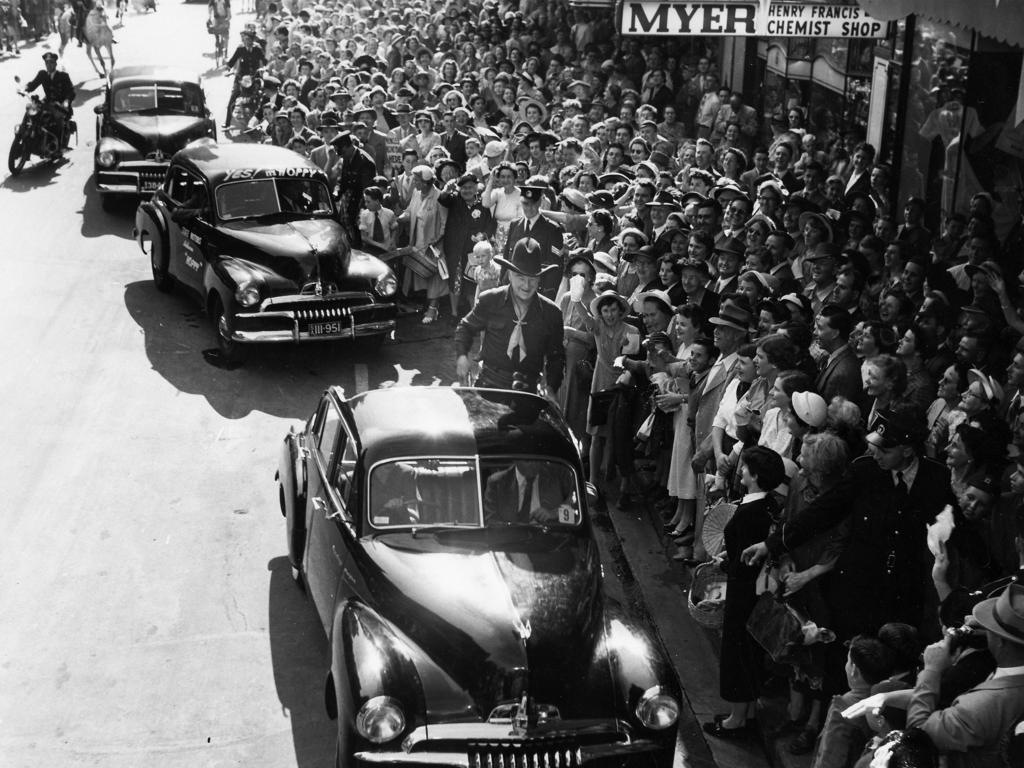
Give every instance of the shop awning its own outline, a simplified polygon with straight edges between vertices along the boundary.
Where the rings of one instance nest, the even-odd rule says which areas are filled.
[[[985,36],[1020,47],[1024,47],[1024,0],[858,0],[858,4],[871,16],[883,20],[892,21],[914,14],[967,29],[972,29]]]

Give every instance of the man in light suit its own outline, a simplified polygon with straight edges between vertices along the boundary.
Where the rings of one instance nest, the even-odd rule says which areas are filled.
[[[513,246],[526,236],[535,240],[541,245],[541,264],[544,268],[555,264],[558,269],[551,269],[541,275],[540,293],[553,301],[557,299],[556,295],[563,267],[564,241],[564,229],[558,224],[548,219],[540,214],[541,203],[546,188],[541,186],[519,186],[524,217],[511,223],[503,256],[507,260],[511,257]]]
[[[707,558],[701,539],[704,506],[706,500],[701,475],[708,470],[713,471],[717,464],[725,458],[725,454],[716,457],[712,440],[712,425],[727,386],[737,374],[735,369],[738,356],[738,348],[747,338],[752,319],[752,313],[744,297],[736,294],[724,297],[717,316],[711,318],[710,322],[714,325],[713,338],[720,355],[702,382],[691,394],[688,403],[688,420],[693,427],[695,447],[692,465],[698,477],[697,488],[697,510],[695,528],[695,560],[702,561]],[[726,451],[732,446],[724,446]]]
[[[982,601],[973,610],[973,622],[985,631],[989,649],[996,661],[996,669],[992,677],[960,695],[946,708],[936,710],[942,673],[952,665],[949,638],[926,647],[923,656],[924,666],[918,677],[907,711],[907,728],[918,727],[928,735],[934,745],[946,758],[949,768],[996,768],[1005,765],[1001,752],[1016,723],[1024,716],[1024,587],[1013,582],[1000,596]]]
[[[529,522],[575,524],[578,506],[573,496],[574,490],[571,473],[559,470],[558,465],[549,462],[520,460],[507,469],[496,472],[488,478],[484,494],[485,522],[525,523]]]
[[[815,381],[815,387],[826,403],[831,402],[832,398],[839,395],[862,407],[864,398],[860,369],[860,362],[849,344],[849,337],[853,327],[853,320],[849,312],[835,304],[826,304],[815,318],[814,337],[819,347],[828,354]]]

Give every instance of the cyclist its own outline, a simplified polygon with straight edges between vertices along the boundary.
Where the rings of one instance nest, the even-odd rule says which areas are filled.
[[[208,7],[208,17],[207,26],[210,33],[214,35],[215,43],[215,56],[219,58],[225,54],[230,27],[231,11],[229,0],[209,0]]]

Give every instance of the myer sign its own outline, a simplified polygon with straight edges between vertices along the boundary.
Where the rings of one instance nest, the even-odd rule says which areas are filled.
[[[695,35],[728,36],[856,38],[885,38],[889,24],[870,17],[859,6],[788,3],[765,0],[741,0],[717,2],[657,2],[624,0],[621,33],[625,35]]]

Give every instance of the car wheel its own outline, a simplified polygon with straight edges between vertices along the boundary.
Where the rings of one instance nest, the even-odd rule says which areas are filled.
[[[232,320],[228,315],[220,298],[215,294],[212,301],[212,308],[210,315],[214,323],[214,329],[222,359],[225,365],[232,366],[241,365],[245,360],[247,353],[245,346],[231,339],[232,327]]]
[[[154,285],[160,292],[169,292],[173,285],[173,280],[169,274],[168,268],[169,260],[167,250],[161,237],[157,236],[156,238],[151,237],[147,240],[148,244],[148,251],[151,263],[151,269]]]

